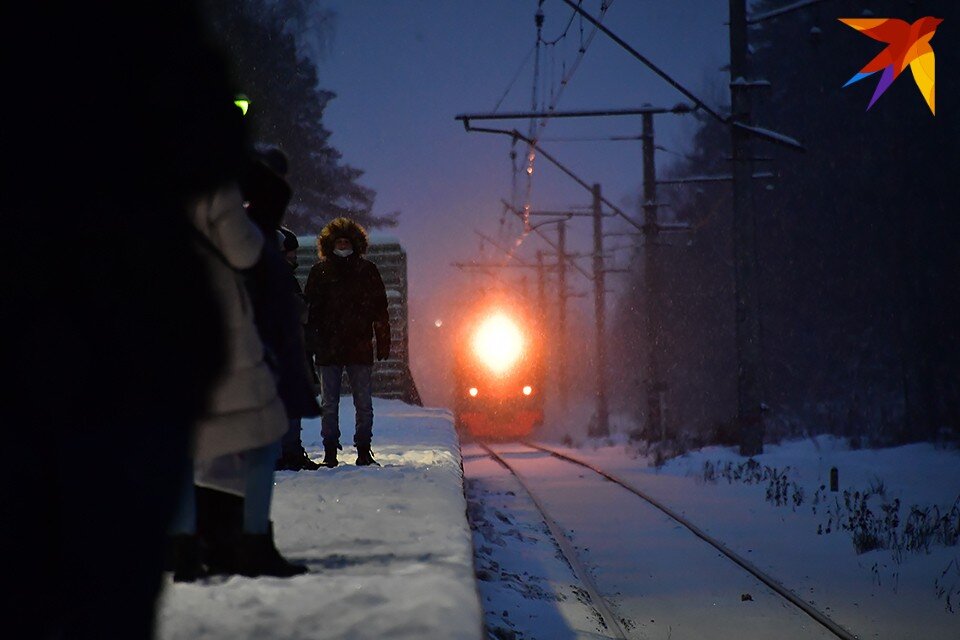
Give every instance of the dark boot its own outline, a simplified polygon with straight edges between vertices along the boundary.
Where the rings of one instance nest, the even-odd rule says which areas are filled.
[[[371,447],[368,443],[367,445],[357,445],[357,449],[358,455],[356,461],[356,466],[368,466],[372,465],[376,466],[380,466],[378,462],[373,459],[372,454]]]
[[[273,537],[273,525],[271,521],[267,534],[242,534],[239,547],[240,569],[240,574],[249,577],[265,576],[280,577],[290,577],[308,573],[308,568],[304,565],[292,563],[286,560],[276,548]]]
[[[290,470],[294,471],[307,470],[317,470],[320,465],[309,458],[302,446],[297,451],[285,451],[277,461],[275,467],[276,470]]]
[[[300,453],[300,470],[319,470],[320,464],[310,459],[305,450],[301,446]]]
[[[337,456],[338,449],[343,448],[338,444],[325,444],[325,457],[321,464],[326,467],[331,468],[338,466],[339,462]]]
[[[277,471],[289,470],[296,471],[300,471],[300,462],[297,457],[292,455],[287,452],[283,452],[280,457],[276,460],[275,469]]]
[[[211,575],[231,575],[239,572],[238,547],[243,525],[244,498],[233,494],[204,487],[196,487],[197,505],[197,531],[200,539],[203,558]]]
[[[207,574],[201,562],[199,539],[196,535],[179,534],[171,536],[170,540],[173,577],[174,582],[194,582],[200,578],[205,577]]]

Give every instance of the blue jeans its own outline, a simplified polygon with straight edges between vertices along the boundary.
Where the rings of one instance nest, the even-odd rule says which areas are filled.
[[[321,394],[321,436],[325,447],[339,445],[340,438],[339,417],[339,405],[341,388],[342,372],[346,369],[352,392],[354,405],[356,410],[356,425],[354,439],[354,446],[369,446],[372,438],[373,415],[372,394],[372,365],[324,365],[319,367]]]
[[[264,534],[269,532],[270,510],[272,500],[274,467],[280,450],[280,440],[265,446],[243,452],[245,484],[243,532],[253,534]],[[170,534],[196,534],[197,529],[196,498],[192,464],[185,468],[185,474],[181,481],[181,494],[178,512],[171,523]]]

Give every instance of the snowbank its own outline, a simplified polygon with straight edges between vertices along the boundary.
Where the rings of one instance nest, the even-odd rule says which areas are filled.
[[[597,464],[665,503],[779,580],[794,592],[861,637],[900,639],[955,639],[960,625],[960,546],[940,544],[929,535],[926,541],[906,523],[918,513],[934,513],[956,526],[955,506],[960,498],[960,452],[923,443],[879,450],[852,450],[841,440],[825,435],[814,439],[792,441],[767,446],[751,471],[733,447],[708,447],[670,460],[658,469],[625,440],[593,441],[578,449],[562,448],[568,454]],[[856,549],[855,535],[877,534],[881,542],[894,533],[901,548]],[[889,505],[899,500],[898,525],[886,526],[883,505]],[[839,473],[838,492],[830,492],[830,471],[835,467]]]
[[[354,412],[348,397],[341,405],[342,444],[341,467],[313,472],[277,472],[273,513],[278,547],[290,559],[308,564],[311,573],[290,579],[232,577],[203,584],[167,584],[160,614],[160,639],[205,640],[255,638],[287,639],[358,638],[424,638],[479,639],[482,635],[482,616],[474,578],[471,533],[467,525],[459,444],[449,411],[409,406],[398,401],[375,399],[374,455],[383,467],[355,467],[351,443]],[[303,442],[313,459],[322,458],[318,420],[304,421]]]

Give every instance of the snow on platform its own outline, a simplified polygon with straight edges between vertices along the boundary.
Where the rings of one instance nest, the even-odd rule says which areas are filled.
[[[192,584],[167,584],[160,608],[160,640],[274,639],[375,638],[409,638],[478,639],[482,637],[482,616],[474,575],[471,533],[467,524],[459,443],[449,410],[415,407],[393,400],[375,399],[373,454],[383,467],[355,467],[352,443],[354,412],[348,396],[341,403],[342,464],[334,469],[277,473],[272,515],[278,548],[290,559],[308,564],[311,573],[289,579],[233,577]],[[312,458],[322,458],[318,419],[304,421],[303,442]]]

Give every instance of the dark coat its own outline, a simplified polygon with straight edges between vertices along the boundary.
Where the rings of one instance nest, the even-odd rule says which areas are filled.
[[[372,364],[374,359],[372,341],[375,331],[378,345],[388,353],[390,337],[385,287],[376,265],[354,254],[346,258],[335,256],[323,258],[312,267],[307,280],[305,292],[309,308],[306,331],[307,347],[314,355],[317,365]]]
[[[63,3],[54,11],[40,3],[5,3],[2,11],[0,69],[5,84],[3,142],[7,165],[0,203],[2,214],[3,367],[8,372],[0,421],[4,428],[3,547],[7,568],[19,584],[4,601],[15,614],[5,636],[44,638],[147,638],[153,636],[166,532],[180,494],[192,424],[201,413],[229,355],[223,315],[187,214],[190,201],[237,179],[246,138],[227,68],[200,16],[200,3],[150,0],[137,4]]]
[[[239,183],[248,204],[247,213],[267,238],[259,263],[247,272],[247,284],[252,298],[257,328],[277,377],[277,389],[290,418],[316,417],[320,415],[320,407],[316,400],[313,375],[304,357],[305,346],[302,322],[302,302],[290,281],[296,281],[289,264],[282,255],[276,239],[278,229],[291,195],[288,183],[260,161],[250,161]]]

